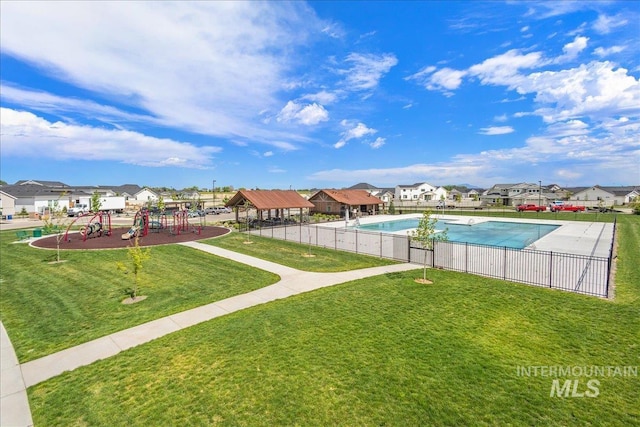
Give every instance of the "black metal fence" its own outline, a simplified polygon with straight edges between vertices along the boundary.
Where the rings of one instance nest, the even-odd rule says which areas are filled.
[[[524,249],[517,249],[484,245],[444,241],[434,243],[432,250],[425,249],[406,235],[390,234],[338,227],[325,227],[307,224],[295,224],[252,229],[251,233],[261,236],[327,248],[374,256],[422,265],[426,262],[428,266],[532,285],[557,289],[600,297],[608,297],[613,245],[609,252],[609,257],[603,257]]]

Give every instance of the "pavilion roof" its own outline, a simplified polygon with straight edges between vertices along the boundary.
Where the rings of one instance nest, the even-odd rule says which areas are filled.
[[[337,202],[351,206],[360,205],[370,205],[383,204],[384,202],[377,197],[372,195],[367,190],[349,189],[343,189],[339,190],[333,189],[325,189],[321,190],[312,197],[314,200],[320,193],[324,193]]]
[[[233,207],[246,204],[248,200],[255,208],[260,210],[271,209],[300,208],[314,208],[313,204],[307,200],[294,190],[239,190],[226,205]]]

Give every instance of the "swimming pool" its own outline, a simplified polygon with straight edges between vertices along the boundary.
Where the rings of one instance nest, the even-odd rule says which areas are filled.
[[[539,224],[517,222],[489,221],[469,225],[442,221],[437,223],[435,230],[440,231],[447,229],[448,240],[454,242],[462,242],[521,249],[526,247],[547,234],[561,226],[557,225]],[[362,225],[355,227],[360,230],[376,231],[390,233],[418,228],[420,217],[398,220],[381,222]]]

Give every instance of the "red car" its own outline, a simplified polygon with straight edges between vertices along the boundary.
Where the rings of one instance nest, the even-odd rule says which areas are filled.
[[[518,212],[527,211],[534,211],[538,212],[542,211],[546,211],[546,206],[540,206],[533,204],[521,204],[516,207],[516,208]]]
[[[568,205],[562,204],[564,205],[552,205],[551,207],[551,211],[554,212],[564,211],[579,212],[585,211],[585,207],[583,206]]]

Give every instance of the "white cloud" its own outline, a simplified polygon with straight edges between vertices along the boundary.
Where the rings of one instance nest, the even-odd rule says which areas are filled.
[[[335,92],[328,92],[324,90],[313,94],[308,94],[301,97],[301,99],[306,100],[313,102],[317,102],[323,105],[327,105],[332,104],[338,100],[338,94]]]
[[[467,73],[463,71],[456,70],[448,68],[443,68],[433,73],[426,87],[429,89],[441,89],[441,88],[449,90],[457,89],[462,83],[462,79]]]
[[[213,154],[222,151],[219,147],[210,146],[198,147],[190,143],[163,138],[153,138],[136,132],[105,129],[88,126],[79,126],[58,122],[50,122],[31,113],[5,108],[0,108],[2,119],[0,126],[2,137],[2,148],[3,156],[18,157],[28,157],[33,156],[49,158],[57,160],[98,161],[108,160],[135,165],[156,167],[165,166],[176,166],[188,168],[210,168]]]
[[[416,73],[405,78],[405,80],[414,80],[429,90],[438,90],[447,93],[451,90],[457,89],[462,84],[462,78],[466,76],[468,72],[453,69],[446,67],[439,70],[432,66],[428,66]]]
[[[263,153],[263,157],[271,157],[275,154],[271,151],[267,151]]]
[[[514,132],[514,129],[510,126],[495,126],[493,127],[483,128],[477,133],[484,135],[500,135],[512,133]]]
[[[289,122],[294,121],[300,124],[309,126],[318,124],[318,123],[329,120],[329,114],[322,106],[315,103],[305,105],[299,104],[293,101],[289,101],[277,116],[277,121],[282,122]]]
[[[314,173],[306,178],[315,181],[340,182],[374,182],[387,185],[396,185],[399,183],[406,183],[423,182],[427,180],[440,183],[451,182],[456,182],[480,175],[482,166],[465,165],[427,164],[414,164],[401,167],[360,169],[336,169],[320,171]]]
[[[521,54],[519,50],[513,49],[505,53],[488,59],[479,64],[474,65],[469,68],[469,73],[479,78],[482,84],[493,85],[503,85],[512,88],[517,88],[524,78],[520,71],[523,69],[532,69],[541,66],[544,62],[540,52],[533,52],[526,54]]]
[[[591,62],[572,69],[557,71],[551,71],[532,73],[520,87],[523,93],[535,93],[537,102],[542,106],[535,112],[548,122],[560,121],[572,118],[585,116],[599,122],[603,117],[632,113],[637,116],[640,112],[640,81],[627,74],[627,69],[617,68],[610,62]]]
[[[350,53],[345,60],[353,66],[347,70],[343,70],[341,73],[346,75],[346,83],[349,89],[358,91],[363,90],[369,90],[375,88],[384,75],[389,72],[392,67],[398,64],[398,59],[392,54],[386,54],[380,55],[368,54]]]
[[[619,15],[613,16],[609,16],[601,14],[594,23],[592,28],[601,34],[607,34],[619,27],[627,25],[628,20]]]
[[[334,143],[334,148],[338,149],[344,147],[349,140],[361,138],[367,135],[372,135],[378,132],[376,131],[378,130],[369,128],[363,123],[358,123],[354,126],[348,120],[344,120],[340,123],[344,126],[349,126],[350,128],[341,133],[341,138],[335,145]]]
[[[380,148],[386,143],[386,139],[381,137],[377,137],[376,140],[371,143],[370,144],[371,148],[376,149]]]
[[[341,140],[337,142],[332,146],[336,149],[339,149],[345,146],[347,141]]]
[[[576,58],[580,52],[584,50],[587,46],[588,38],[581,36],[577,36],[574,41],[566,44],[563,48],[563,54],[555,59],[554,62],[559,63],[572,60]]]
[[[318,32],[325,25],[307,4],[299,2],[288,3],[216,2],[105,2],[91,3],[3,2],[0,21],[3,30],[0,34],[3,53],[33,64],[53,77],[116,101],[124,108],[131,108],[165,126],[207,135],[265,141],[284,138],[301,141],[305,137],[282,133],[272,127],[266,127],[257,112],[271,110],[281,103],[277,93],[297,65],[294,52],[308,42],[310,34]],[[72,104],[63,102],[53,108],[72,108]],[[308,121],[314,121],[310,111]]]
[[[612,46],[608,48],[599,47],[595,49],[593,53],[598,56],[601,57],[610,56],[608,55],[619,53],[625,50],[627,48],[623,46]]]
[[[494,121],[499,122],[505,122],[509,119],[508,118],[507,114],[502,114],[502,115],[494,117]]]

